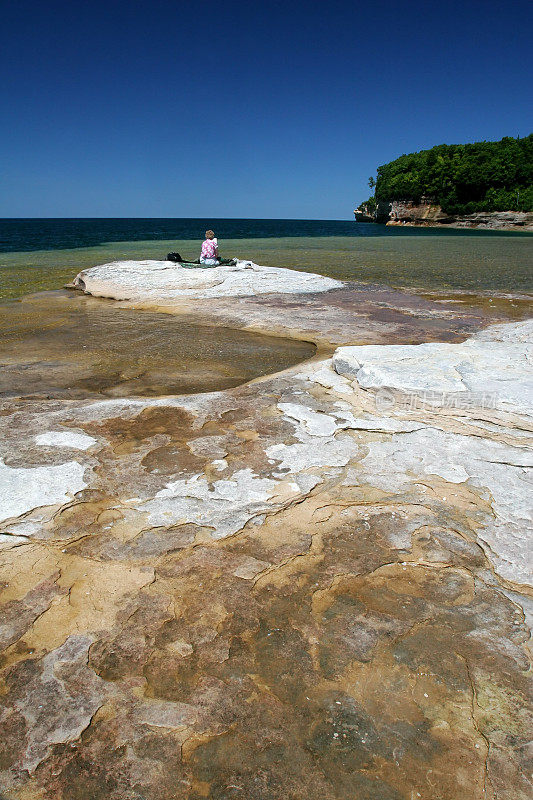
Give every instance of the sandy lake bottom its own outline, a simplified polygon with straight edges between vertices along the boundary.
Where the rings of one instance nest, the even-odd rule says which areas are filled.
[[[21,395],[41,398],[76,399],[94,396],[157,396],[212,391],[234,387],[259,376],[279,371],[312,356],[316,350],[313,344],[218,326],[202,325],[192,317],[118,308],[108,301],[81,296],[65,290],[32,295],[19,302],[4,303],[0,312],[0,395],[9,396]]]
[[[484,232],[442,231],[387,229],[383,226],[359,226],[370,229],[373,235],[335,236],[290,236],[275,238],[225,238],[221,240],[221,252],[223,256],[250,259],[260,264],[319,273],[336,279],[383,283],[393,286],[446,291],[455,290],[520,294],[533,291],[533,235],[519,233],[499,235]],[[107,242],[98,246],[0,253],[0,297],[15,297],[44,289],[58,289],[82,269],[116,260],[162,259],[171,251],[178,251],[186,258],[198,258],[200,242],[192,240],[159,240]],[[384,229],[386,235],[375,235],[376,229]]]

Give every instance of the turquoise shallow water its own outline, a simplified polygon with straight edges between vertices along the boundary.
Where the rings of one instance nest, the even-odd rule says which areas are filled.
[[[473,292],[525,293],[533,291],[533,234],[403,228],[358,224],[348,221],[236,220],[0,220],[0,298],[17,297],[36,290],[59,288],[81,269],[116,259],[164,258],[169,250],[178,250],[184,257],[197,258],[204,229],[210,224],[219,237],[222,255],[254,259],[258,263],[316,272],[340,279],[387,283],[393,286],[438,290],[467,290]]]

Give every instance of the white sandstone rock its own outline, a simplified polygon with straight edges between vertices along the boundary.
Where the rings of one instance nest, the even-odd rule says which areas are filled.
[[[477,535],[489,546],[488,556],[501,576],[509,580],[527,584],[531,581],[531,549],[528,545],[533,525],[531,468],[533,464],[533,453],[525,448],[515,447],[474,436],[465,436],[428,427],[421,430],[390,437],[385,441],[369,442],[367,455],[359,462],[358,481],[395,494],[407,490],[411,485],[435,475],[452,484],[466,483],[476,489],[492,507],[493,517],[484,524]]]
[[[50,465],[31,468],[11,468],[0,459],[0,521],[19,516],[37,507],[66,503],[78,492],[87,486],[83,478],[86,467],[73,460],[61,465]]]
[[[308,365],[306,369],[296,374],[293,378],[304,381],[308,380],[343,395],[353,395],[354,391],[348,378],[342,376],[333,369],[331,359]]]
[[[268,293],[303,293],[322,292],[344,286],[341,282],[316,274],[280,268],[267,267],[240,261],[234,266],[223,266],[206,269],[188,269],[168,261],[117,261],[84,270],[75,277],[74,284],[91,295],[112,298],[119,300],[157,300],[166,301],[187,298],[199,299],[203,298],[247,296]]]
[[[407,420],[397,419],[393,417],[381,417],[366,413],[355,418],[350,412],[344,411],[337,411],[336,416],[344,421],[343,428],[353,430],[362,430],[389,433],[399,433],[415,431],[425,427],[423,423]]]
[[[497,341],[502,342],[529,343],[533,343],[533,319],[528,319],[520,322],[512,323],[504,323],[496,325],[492,325],[476,333],[472,336],[472,340],[479,341]]]
[[[278,470],[288,470],[293,473],[309,469],[318,468],[322,470],[327,467],[343,467],[358,453],[358,447],[354,440],[349,436],[341,434],[330,438],[319,438],[308,435],[300,437],[302,442],[288,445],[283,443],[273,445],[266,449],[266,455],[273,461],[280,461]]]
[[[202,474],[192,479],[182,479],[169,483],[151,499],[138,506],[141,511],[147,512],[150,524],[157,526],[191,523],[214,528],[213,538],[219,539],[231,535],[239,530],[255,515],[271,508],[269,501],[280,482],[270,479],[257,477],[249,468],[237,472],[227,479],[222,479],[210,484]]]
[[[354,379],[363,389],[388,389],[421,395],[434,406],[453,406],[454,399],[475,406],[485,406],[529,416],[533,413],[533,365],[532,360],[533,321],[522,323],[492,327],[460,344],[432,343],[417,345],[379,345],[344,347],[338,348],[333,357],[333,365],[338,374]]]
[[[351,485],[371,485],[393,495],[409,491],[414,485],[431,483],[433,475],[450,483],[450,489],[441,500],[451,504],[455,495],[453,486],[463,483],[472,488],[492,510],[478,530],[478,539],[497,572],[505,579],[524,584],[531,583],[532,477],[533,456],[529,445],[533,399],[533,366],[532,362],[533,320],[493,326],[458,344],[433,343],[410,346],[359,346],[338,348],[332,361],[335,372],[364,389],[376,390],[376,414],[353,415],[346,401],[336,402],[341,409],[335,416],[344,418],[347,428],[382,433],[382,439],[367,442],[368,453],[349,472]],[[448,430],[450,418],[443,415],[441,427],[433,414],[431,424],[425,424],[420,416],[425,405],[431,412],[438,408],[463,409],[463,419],[480,432],[475,435],[464,435]],[[416,404],[417,420],[408,420],[409,404],[377,403],[381,392],[394,397],[394,393],[422,398],[424,405]],[[494,423],[477,419],[478,408],[499,412],[510,412],[514,415],[506,428],[505,417],[494,416]],[[508,444],[490,437],[507,435]],[[394,416],[398,410],[402,418]]]
[[[313,436],[330,436],[334,434],[339,426],[338,425],[335,418],[324,413],[314,411],[306,406],[300,404],[281,402],[276,405],[285,415],[301,423],[305,431]]]
[[[41,446],[56,447],[64,447],[73,449],[86,450],[96,444],[97,440],[87,435],[68,431],[51,431],[46,433],[40,434],[35,437],[36,444]]]

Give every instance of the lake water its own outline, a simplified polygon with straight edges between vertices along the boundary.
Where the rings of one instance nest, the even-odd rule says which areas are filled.
[[[0,305],[0,397],[76,399],[102,395],[110,397],[173,395],[227,389],[261,376],[282,370],[313,356],[317,349],[311,343],[269,336],[217,326],[204,325],[192,317],[117,308],[112,302],[65,291],[51,291]]]
[[[421,292],[446,293],[462,289],[462,302],[472,306],[483,301],[509,304],[506,314],[524,316],[523,300],[496,299],[496,295],[522,295],[533,290],[533,234],[397,228],[344,221],[253,220],[192,220],[59,219],[53,220],[0,220],[0,328],[0,396],[76,398],[98,395],[115,396],[176,394],[228,388],[287,367],[315,354],[311,344],[204,325],[198,319],[121,309],[104,300],[97,300],[59,290],[82,269],[118,259],[163,259],[171,249],[190,259],[197,257],[205,229],[211,226],[218,234],[222,256],[247,258],[263,264],[320,273],[334,278],[414,288]]]
[[[170,250],[178,250],[184,257],[197,258],[206,227],[212,227],[218,235],[222,254],[226,257],[250,258],[259,263],[321,273],[343,280],[387,283],[393,286],[437,290],[458,290],[519,294],[533,291],[533,233],[470,231],[447,229],[403,228],[343,221],[273,220],[160,220],[150,219],[0,220],[0,298],[18,297],[31,291],[59,288],[83,268],[118,259],[162,259]]]

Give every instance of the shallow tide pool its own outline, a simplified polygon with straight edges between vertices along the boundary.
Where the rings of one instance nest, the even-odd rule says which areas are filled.
[[[312,344],[205,325],[197,318],[113,308],[112,303],[58,291],[82,269],[120,259],[164,259],[168,251],[179,251],[186,259],[198,257],[203,221],[67,220],[3,221],[0,261],[0,299],[9,300],[0,306],[0,394],[72,398],[91,396],[153,396],[225,389],[283,369],[312,356],[316,348]],[[500,303],[503,316],[520,318],[532,312],[527,294],[533,291],[533,234],[392,228],[343,222],[225,220],[216,224],[222,256],[252,259],[257,263],[318,273],[341,280],[384,284],[430,294],[438,301],[462,292],[458,300],[465,308],[485,306],[492,313]],[[113,234],[131,237],[126,241],[108,241]],[[164,238],[175,229],[183,238]]]
[[[97,396],[154,396],[214,391],[234,387],[257,377],[282,370],[314,355],[316,347],[310,343],[203,324],[191,317],[118,308],[113,303],[63,291],[42,293],[0,306],[0,396],[17,396],[70,399]]]

